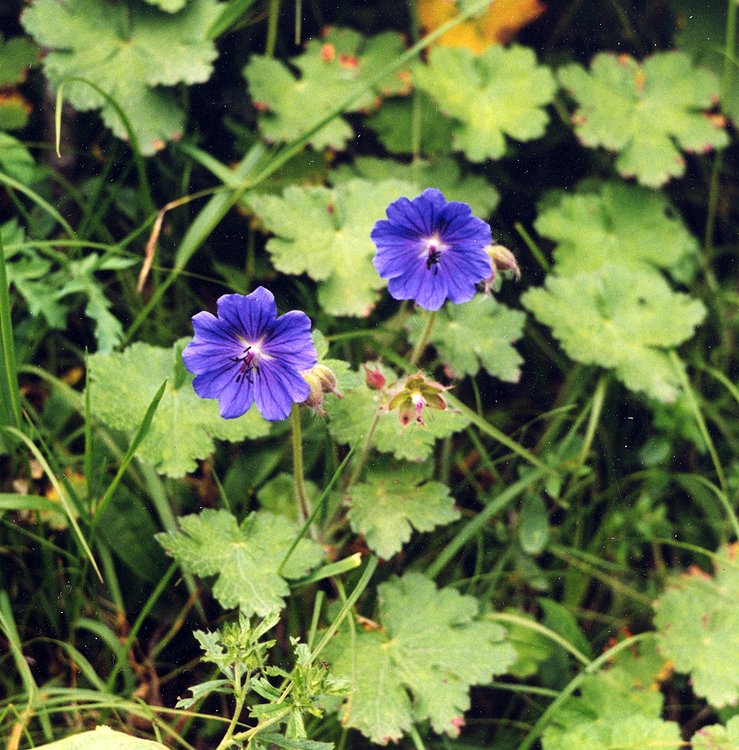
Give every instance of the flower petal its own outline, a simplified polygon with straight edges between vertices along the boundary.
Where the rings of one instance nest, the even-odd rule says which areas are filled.
[[[291,311],[277,318],[270,328],[262,349],[267,354],[283,363],[300,371],[309,369],[317,363],[317,353],[310,335],[311,322],[309,317],[301,311]]]
[[[219,319],[231,326],[240,334],[249,341],[255,341],[261,338],[277,316],[277,310],[273,294],[263,287],[259,287],[249,295],[231,294],[221,296],[217,302]]]
[[[260,368],[254,382],[257,407],[266,420],[273,421],[278,421],[286,418],[290,413],[293,403],[303,401],[308,398],[310,388],[307,382],[299,373],[276,360],[266,361]]]

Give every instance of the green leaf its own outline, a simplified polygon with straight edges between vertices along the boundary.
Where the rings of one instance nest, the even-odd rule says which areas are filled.
[[[471,161],[476,162],[501,158],[506,150],[505,135],[520,141],[532,140],[543,136],[549,118],[543,107],[552,101],[556,87],[554,78],[548,68],[537,65],[536,58],[532,50],[514,45],[507,48],[494,44],[477,57],[465,48],[434,47],[430,52],[428,65],[416,65],[413,72],[414,82],[431,97],[443,113],[460,121],[454,132],[454,148],[464,152]]]
[[[368,316],[377,299],[377,291],[387,283],[379,277],[372,264],[375,249],[370,239],[370,233],[376,221],[384,217],[387,206],[402,195],[416,195],[414,185],[392,179],[377,184],[362,180],[350,180],[332,190],[324,187],[287,187],[282,196],[258,195],[249,198],[248,203],[267,229],[275,234],[266,244],[275,266],[281,272],[295,275],[304,273],[319,282],[318,299],[325,312],[333,315]]]
[[[739,716],[733,716],[728,722],[725,727],[719,724],[712,725],[703,727],[694,734],[691,740],[691,745],[694,750],[735,750],[739,745]]]
[[[383,392],[372,390],[363,384],[344,394],[344,399],[327,402],[326,407],[329,417],[329,430],[336,441],[358,447],[363,446],[378,412],[379,416],[371,441],[371,446],[382,453],[392,453],[397,459],[421,462],[430,455],[437,440],[464,429],[470,421],[462,414],[450,409],[444,411],[428,409],[424,412],[425,427],[413,422],[403,429],[396,412],[388,412]],[[389,369],[379,365],[372,365],[373,369],[380,369],[390,385],[398,379]]]
[[[579,190],[574,194],[561,193],[541,211],[534,224],[538,233],[558,242],[554,254],[557,275],[564,276],[595,270],[608,263],[615,263],[640,270],[667,269],[676,279],[687,281],[682,270],[686,263],[695,264],[698,251],[698,244],[664,194],[621,183],[605,183],[598,186]]]
[[[659,647],[664,656],[672,660],[677,671],[690,673],[693,691],[717,708],[736,704],[739,699],[739,678],[734,659],[729,655],[739,653],[739,579],[736,548],[722,550],[714,561],[716,572],[713,577],[694,567],[687,575],[673,578],[668,585],[664,594],[655,604],[656,615],[654,619],[659,635]]]
[[[192,387],[192,375],[184,370],[179,358],[185,341],[181,341],[172,348],[159,348],[143,343],[134,344],[121,353],[95,354],[89,358],[90,377],[93,385],[91,398],[93,413],[110,427],[132,435],[141,422],[151,398],[163,380],[168,379],[166,390],[155,414],[149,433],[135,454],[152,464],[158,471],[172,477],[180,477],[196,469],[198,460],[206,457],[214,450],[214,439],[236,441],[264,436],[270,428],[254,408],[238,419],[226,420],[219,416],[216,400],[198,398]]]
[[[627,267],[605,265],[596,271],[561,278],[549,275],[545,288],[530,289],[522,297],[522,302],[539,321],[550,326],[566,352],[574,360],[613,369],[615,375],[632,391],[642,391],[661,402],[673,402],[679,392],[679,382],[665,350],[675,347],[691,337],[696,326],[703,320],[705,309],[701,302],[671,290],[666,281],[652,273],[643,273]]]
[[[466,375],[476,375],[481,367],[491,375],[508,382],[518,382],[520,375],[520,364],[524,361],[511,344],[522,336],[525,319],[525,313],[507,307],[493,298],[479,295],[469,302],[458,305],[447,305],[438,313],[429,340],[434,346],[450,377],[460,378]],[[415,343],[423,330],[423,316],[416,314],[409,322],[411,342]]]
[[[172,87],[179,83],[193,84],[208,81],[217,52],[214,43],[206,38],[206,30],[220,13],[220,5],[214,0],[190,0],[180,12],[173,15],[144,5],[138,0],[128,3],[115,3],[104,0],[77,0],[73,3],[60,3],[55,0],[36,0],[23,14],[23,25],[39,44],[51,49],[44,59],[44,69],[53,87],[58,88],[66,78],[75,76],[85,78],[98,86],[116,101],[128,118],[137,136],[142,153],[151,154],[182,133],[184,116]],[[64,96],[79,110],[101,109],[102,118],[118,137],[127,138],[127,132],[115,109],[92,87],[75,81],[64,88]]]
[[[35,161],[31,153],[25,145],[9,134],[0,132],[0,168],[11,177],[26,185],[31,185],[37,177],[37,169]]]
[[[38,47],[29,39],[25,37],[14,37],[4,42],[0,35],[0,87],[7,87],[24,81],[29,68],[34,67],[38,64]]]
[[[696,65],[700,65],[712,71],[718,79],[723,75],[725,60],[724,50],[727,22],[727,7],[724,0],[673,0],[671,7],[678,17],[677,30],[674,39],[677,46],[690,55]],[[739,123],[739,88],[734,78],[734,85],[730,87],[721,103],[722,111],[731,117],[735,123]]]
[[[297,139],[322,119],[327,112],[355,93],[359,96],[346,111],[367,111],[377,107],[380,97],[409,91],[409,83],[402,71],[397,71],[368,88],[367,80],[381,68],[396,59],[405,50],[401,35],[395,32],[387,32],[368,39],[351,29],[331,28],[321,41],[316,39],[309,41],[304,52],[289,62],[301,72],[297,79],[287,66],[273,58],[253,56],[243,71],[255,106],[261,113],[259,119],[260,130],[267,141],[284,142]],[[341,150],[347,141],[353,137],[353,129],[343,118],[335,117],[307,141],[316,149],[328,147]]]
[[[146,0],[144,1],[150,5],[155,6],[168,13],[175,13],[181,10],[189,0]]]
[[[283,518],[266,511],[251,513],[239,524],[234,516],[224,510],[207,509],[196,515],[190,515],[180,518],[180,532],[160,533],[156,537],[168,554],[172,555],[186,571],[201,576],[218,576],[212,593],[224,608],[238,607],[247,616],[255,614],[263,617],[284,607],[289,588],[286,578],[293,579],[301,577],[322,562],[323,552],[320,546],[308,539],[301,539],[283,569],[282,576],[276,572],[299,530]]]
[[[663,696],[657,688],[660,673],[664,672],[665,660],[657,653],[653,639],[643,642],[635,652],[621,651],[616,664],[595,674],[586,675],[581,684],[580,697],[572,698],[555,714],[553,722],[544,732],[542,742],[544,750],[611,750],[616,747],[644,748],[649,747],[680,748],[682,744],[678,724],[661,720]]]
[[[546,505],[541,497],[537,494],[527,494],[524,498],[518,522],[518,536],[521,547],[528,555],[539,555],[545,548],[549,538],[549,519]]]
[[[345,630],[332,640],[324,653],[334,676],[348,678],[353,685],[353,691],[341,712],[344,725],[358,729],[373,742],[384,744],[397,740],[417,722],[429,720],[435,732],[456,736],[463,721],[463,714],[469,707],[469,689],[471,685],[487,683],[495,675],[504,673],[515,659],[515,650],[504,639],[506,631],[497,624],[478,619],[478,603],[473,597],[465,596],[450,588],[438,590],[432,581],[417,573],[409,573],[400,579],[395,579],[378,587],[380,629],[359,630],[353,635]]]
[[[295,497],[295,486],[293,476],[284,472],[277,475],[263,486],[256,495],[261,506],[274,514],[288,518],[292,522],[297,524],[302,522]],[[320,494],[319,488],[313,482],[305,481],[305,488],[310,507],[313,507]]]
[[[36,746],[37,750],[166,750],[166,746],[158,742],[136,738],[113,730],[105,726],[98,726],[94,730],[84,732],[70,736],[64,739],[47,744]]]
[[[330,173],[330,179],[335,184],[358,177],[374,182],[379,182],[389,179],[399,179],[416,186],[416,194],[420,194],[425,188],[434,187],[440,190],[447,200],[466,202],[472,209],[472,213],[477,216],[487,216],[493,212],[499,201],[499,194],[483,177],[476,175],[462,175],[460,167],[453,158],[442,158],[431,161],[417,160],[411,163],[404,163],[389,159],[382,159],[371,157],[359,157],[350,165],[342,165]]]
[[[369,547],[383,559],[388,559],[402,548],[403,544],[410,539],[412,527],[421,532],[431,531],[437,526],[449,523],[459,518],[459,513],[454,507],[454,500],[449,494],[449,488],[440,482],[428,481],[420,484],[417,478],[401,470],[393,472],[371,473],[365,483],[355,485],[350,492],[350,508],[348,516],[352,529],[357,533],[363,534]]]
[[[417,105],[410,99],[393,98],[384,102],[377,113],[367,118],[366,123],[377,135],[388,152],[395,154],[412,154],[414,147],[413,137],[414,129],[414,106],[418,106],[422,114],[420,121],[420,152],[425,155],[448,154],[452,149],[453,121],[443,116],[437,107],[426,94],[418,91],[419,100]]]
[[[652,718],[637,715],[629,717],[616,717],[610,716],[593,720],[585,717],[581,721],[565,727],[549,726],[542,735],[543,750],[613,750],[615,748],[659,748],[659,750],[679,750],[683,745],[678,725],[674,722],[666,722],[659,718]]]
[[[705,117],[704,111],[712,106],[718,94],[718,81],[712,73],[694,66],[687,55],[676,51],[655,53],[641,64],[629,56],[600,53],[593,58],[590,73],[575,63],[564,67],[557,72],[561,83],[569,90],[579,106],[573,117],[577,134],[583,144],[589,147],[602,146],[619,154],[615,164],[622,176],[635,176],[641,184],[655,188],[684,173],[685,163],[679,149],[701,153],[728,145],[728,137],[720,120]]]

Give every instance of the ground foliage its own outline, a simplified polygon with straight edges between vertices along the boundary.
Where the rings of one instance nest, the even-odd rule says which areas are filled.
[[[0,726],[8,748],[226,748],[321,750],[392,743],[404,748],[588,749],[660,747],[727,750],[739,744],[737,496],[739,489],[736,340],[738,5],[734,0],[587,3],[496,0],[286,4],[275,0],[14,0],[0,8],[0,702]],[[238,419],[221,419],[216,401],[197,397],[181,354],[193,334],[191,317],[227,293],[249,294],[261,285],[274,293],[279,313],[302,309],[311,319],[318,364],[305,374],[311,394],[283,423],[266,421],[254,407]],[[492,226],[491,272],[472,301],[431,312],[392,298],[374,267],[373,228],[392,203],[432,187]],[[251,381],[260,377],[254,353],[240,345],[223,361]]]

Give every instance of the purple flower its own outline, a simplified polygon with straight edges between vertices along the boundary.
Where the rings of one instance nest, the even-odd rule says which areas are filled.
[[[229,294],[220,297],[217,302],[218,318],[208,312],[200,312],[192,318],[195,336],[183,351],[183,360],[188,370],[196,375],[193,381],[194,390],[201,398],[219,398],[219,414],[225,418],[235,418],[245,414],[254,401],[265,420],[277,421],[288,417],[293,402],[301,402],[308,398],[310,386],[300,373],[316,365],[317,354],[310,335],[311,321],[304,312],[292,311],[278,317],[274,297],[267,289],[260,287],[249,295]]]
[[[389,279],[388,291],[396,299],[414,299],[421,307],[431,310],[438,310],[447,298],[456,303],[466,302],[474,296],[476,284],[491,275],[491,261],[485,249],[492,241],[491,230],[487,223],[472,215],[469,205],[459,202],[447,202],[440,191],[429,188],[413,200],[403,197],[387,206],[387,220],[378,220],[371,233],[371,238],[378,249],[373,261],[380,276]]]

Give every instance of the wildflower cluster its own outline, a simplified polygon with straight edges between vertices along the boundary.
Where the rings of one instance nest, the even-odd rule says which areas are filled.
[[[317,354],[310,335],[311,321],[305,313],[296,310],[278,317],[273,294],[261,286],[249,295],[227,294],[217,301],[218,317],[204,311],[193,316],[194,338],[182,353],[186,368],[196,375],[193,385],[199,397],[218,399],[222,418],[242,417],[254,402],[264,418],[274,422],[288,417],[293,403],[304,403],[321,414],[324,393],[337,393],[335,376],[327,366],[317,364]],[[488,294],[499,270],[504,269],[520,275],[514,256],[507,249],[493,243],[490,225],[473,215],[467,203],[447,202],[440,191],[430,188],[412,200],[402,196],[387,207],[387,219],[376,222],[370,237],[378,249],[373,262],[380,276],[387,279],[390,296],[400,300],[412,300],[425,309],[437,311],[447,299],[457,304],[472,299],[480,282]],[[389,409],[398,408],[402,424],[423,423],[421,412],[425,406],[444,409],[443,387],[420,374],[407,378],[391,397]]]

